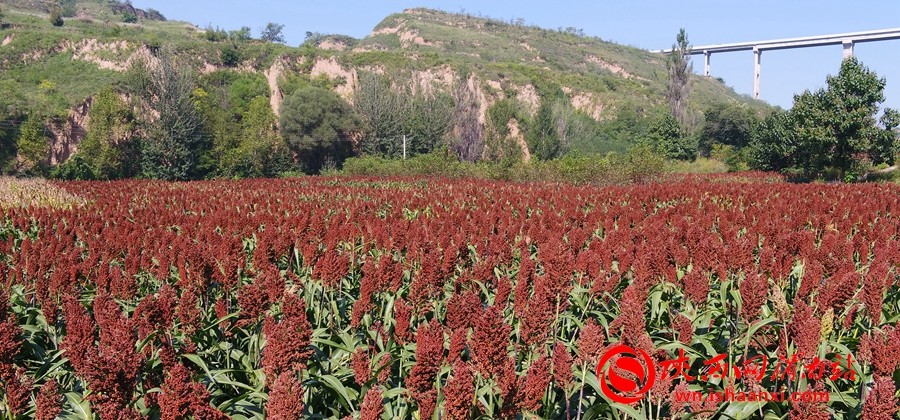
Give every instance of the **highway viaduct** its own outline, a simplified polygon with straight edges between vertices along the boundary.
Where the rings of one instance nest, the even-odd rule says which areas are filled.
[[[853,57],[854,45],[858,43],[900,39],[900,28],[887,29],[837,34],[791,38],[712,45],[692,47],[689,53],[691,55],[704,55],[704,76],[711,76],[711,55],[715,53],[722,53],[742,51],[754,51],[754,86],[753,97],[759,100],[760,88],[761,59],[762,51],[803,48],[834,45],[843,45],[843,58]],[[658,53],[670,53],[671,49],[654,51]]]

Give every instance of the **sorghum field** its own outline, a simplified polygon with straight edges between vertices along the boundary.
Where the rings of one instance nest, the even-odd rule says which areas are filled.
[[[32,184],[43,199],[0,200],[0,415],[7,419],[256,418],[546,418],[569,419],[644,418],[895,419],[900,353],[900,188],[897,184],[795,185],[766,174],[692,178],[622,188],[411,179],[329,178],[168,183],[141,181]],[[830,401],[677,401],[677,392],[819,391]],[[598,362],[611,349],[623,344],[650,357],[650,365],[634,370],[637,359],[615,356],[610,371],[598,370]],[[602,390],[611,384],[627,398],[643,393],[635,402],[618,402]]]

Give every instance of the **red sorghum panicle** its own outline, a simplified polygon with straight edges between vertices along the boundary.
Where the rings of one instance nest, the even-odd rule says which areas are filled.
[[[350,263],[349,258],[345,255],[341,255],[337,249],[332,248],[324,253],[316,262],[313,272],[314,277],[321,280],[324,286],[329,288],[336,287],[344,276],[348,274],[350,267]]]
[[[671,392],[676,378],[675,375],[668,374],[658,361],[657,359],[656,372],[656,379],[650,389],[649,394],[650,401],[654,404],[659,405],[663,404]]]
[[[881,324],[883,306],[884,294],[887,287],[887,278],[889,267],[887,264],[878,264],[871,267],[865,277],[864,284],[861,295],[869,319],[876,325]]]
[[[411,338],[410,325],[412,316],[413,308],[402,299],[397,299],[394,304],[394,321],[395,319],[394,335],[398,342],[405,345]]]
[[[821,281],[824,274],[824,268],[818,260],[813,259],[809,260],[806,260],[804,264],[804,272],[800,287],[797,294],[797,298],[801,299],[805,299],[820,287]]]
[[[448,352],[448,362],[452,364],[456,362],[461,356],[467,344],[468,333],[468,329],[459,329],[451,333],[450,340],[450,344]]]
[[[461,360],[457,360],[454,364],[452,370],[452,377],[448,380],[446,385],[443,389],[445,400],[444,406],[447,419],[452,420],[463,420],[469,418],[475,397],[475,391],[472,372],[468,365]]]
[[[305,361],[313,351],[309,348],[312,332],[310,323],[307,318],[305,303],[298,295],[288,293],[284,295],[282,306],[282,317],[278,322],[271,315],[266,318],[263,331],[266,337],[266,344],[262,352],[262,364],[269,379],[274,379],[283,372],[306,368]]]
[[[393,365],[392,355],[389,353],[382,353],[380,357],[376,356],[377,365],[378,379],[381,384],[387,384],[390,380],[392,373],[392,363]]]
[[[518,392],[518,408],[523,411],[538,412],[541,407],[541,402],[546,392],[551,380],[550,361],[544,354],[529,367],[524,379],[524,384]]]
[[[36,400],[36,407],[35,416],[36,420],[55,420],[62,410],[62,395],[60,392],[58,383],[55,379],[51,379],[42,386]]]
[[[879,331],[875,331],[868,333],[861,338],[859,349],[859,358],[863,361],[873,365],[875,373],[884,376],[891,376],[896,369],[900,366],[900,348],[897,344],[900,340],[900,329],[892,326],[886,325]]]
[[[856,321],[860,311],[863,307],[863,305],[857,304],[850,308],[846,316],[843,317],[842,326],[845,330],[849,330]]]
[[[856,292],[858,288],[861,276],[855,270],[852,262],[832,276],[819,288],[815,299],[819,311],[823,313],[830,308],[834,309],[835,313],[842,313],[845,306],[850,299]]]
[[[269,300],[269,296],[265,289],[260,284],[254,283],[243,285],[238,291],[237,296],[238,305],[240,308],[240,319],[239,326],[258,321],[264,312],[268,310],[272,302]]]
[[[526,344],[533,345],[541,343],[546,339],[550,332],[556,314],[557,296],[553,294],[549,276],[538,276],[534,281],[535,289],[534,293],[529,299],[524,311],[520,316],[520,330],[522,339]]]
[[[482,302],[477,292],[471,290],[466,292],[454,294],[447,302],[447,310],[446,325],[453,330],[466,329],[474,325],[474,321],[480,315],[482,308]]]
[[[518,402],[521,378],[516,374],[514,356],[508,356],[498,368],[495,376],[495,380],[500,390],[499,397],[501,401],[499,417],[505,419],[512,419],[519,413],[517,401]]]
[[[791,403],[790,420],[831,420],[832,416],[826,403],[814,401],[807,402],[799,401],[794,401]],[[809,390],[809,391],[820,392],[824,391],[824,388],[820,382],[816,387]]]
[[[32,394],[31,390],[33,382],[32,378],[26,375],[25,369],[17,368],[9,378],[2,378],[5,389],[7,404],[11,414],[16,415],[24,415],[27,410]]]
[[[681,381],[674,388],[672,392],[668,395],[672,418],[681,418],[685,414],[687,403],[676,398],[677,395],[691,395],[691,392],[686,381]]]
[[[699,269],[693,269],[682,278],[682,282],[684,283],[684,293],[689,300],[698,305],[706,302],[709,292],[709,287],[710,281]]]
[[[678,340],[682,343],[686,344],[690,344],[693,337],[694,329],[692,324],[692,320],[683,314],[678,314],[673,322],[673,326],[678,335]]]
[[[554,345],[552,359],[553,364],[552,368],[553,378],[556,385],[563,389],[567,389],[573,379],[572,365],[573,361],[572,357],[569,353],[564,344],[558,342]]]
[[[867,395],[863,407],[862,418],[868,420],[893,420],[898,410],[898,402],[895,393],[895,387],[894,382],[890,376],[876,376],[874,383]]]
[[[602,326],[598,325],[594,319],[589,319],[585,324],[584,328],[581,329],[578,341],[578,353],[579,363],[589,365],[596,364],[600,358],[606,343],[606,338]]]
[[[384,412],[383,395],[381,388],[376,386],[377,387],[370,388],[366,394],[360,408],[360,420],[380,420]]]
[[[521,316],[524,314],[530,296],[532,283],[535,276],[535,265],[533,260],[529,256],[526,250],[523,250],[521,260],[516,277],[514,300],[513,304],[516,315]]]
[[[478,372],[487,377],[492,377],[496,379],[508,357],[508,348],[512,327],[504,322],[502,315],[496,307],[492,306],[485,309],[475,323],[470,346],[473,364]]]
[[[136,414],[130,406],[143,364],[143,355],[136,350],[137,335],[132,320],[126,318],[118,304],[105,292],[96,296],[93,302],[94,317],[96,324],[100,327],[98,344],[89,355],[89,369],[82,374],[88,381],[90,388],[93,392],[88,398],[101,416],[107,417]]]
[[[757,273],[748,273],[746,277],[740,282],[739,288],[741,299],[741,314],[744,319],[748,321],[754,321],[759,317],[760,309],[767,299],[769,289],[767,279],[764,275]]]
[[[93,321],[81,303],[73,297],[68,296],[63,299],[63,309],[65,324],[66,334],[60,346],[65,350],[70,363],[72,364],[76,371],[83,372],[87,371],[88,367],[87,357],[93,346],[95,338],[95,326]]]
[[[636,340],[640,337],[647,334],[644,311],[647,302],[646,297],[646,290],[644,290],[636,284],[632,284],[625,288],[622,297],[619,302],[620,314],[610,325],[610,330],[616,330],[621,329],[621,336],[625,342],[633,345],[637,344]]]
[[[367,348],[359,347],[352,353],[350,365],[353,372],[356,383],[361,386],[365,385],[371,378],[370,359]]]
[[[419,405],[422,418],[429,418],[436,402],[436,393],[434,385],[443,360],[444,344],[443,328],[435,319],[420,327],[416,335],[416,349],[415,354],[416,362],[405,380],[405,384]]]
[[[200,299],[200,292],[193,286],[189,286],[183,290],[179,300],[176,313],[178,318],[181,322],[181,327],[187,335],[191,335],[200,328],[201,319],[203,315],[199,307]]]
[[[494,297],[494,305],[504,309],[508,303],[509,297],[512,291],[512,283],[510,279],[506,276],[502,276],[497,280],[496,291]]]
[[[302,418],[304,406],[303,399],[304,391],[294,372],[288,371],[280,374],[274,381],[269,389],[269,398],[266,404],[266,414],[267,418],[275,420],[289,420]]]
[[[820,320],[813,315],[813,310],[801,300],[795,302],[794,309],[794,313],[788,327],[788,333],[790,340],[794,343],[797,353],[804,358],[813,358],[817,353],[816,351],[821,340]]]
[[[175,420],[184,418],[192,414],[196,417],[211,418],[227,418],[225,415],[212,408],[209,404],[209,394],[206,388],[201,384],[193,381],[191,371],[182,364],[178,363],[169,370],[162,386],[162,392],[158,398],[162,420]]]

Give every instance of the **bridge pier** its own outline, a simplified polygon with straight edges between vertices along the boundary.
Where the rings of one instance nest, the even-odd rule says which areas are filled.
[[[759,99],[760,91],[760,83],[761,61],[761,57],[762,51],[758,47],[754,46],[753,48],[754,56],[754,84],[753,99]]]
[[[846,59],[845,60],[854,56],[854,42],[851,40],[844,40],[843,42],[842,40],[843,50],[843,59]]]
[[[710,63],[711,53],[708,51],[704,51],[704,75],[708,77],[711,75]]]

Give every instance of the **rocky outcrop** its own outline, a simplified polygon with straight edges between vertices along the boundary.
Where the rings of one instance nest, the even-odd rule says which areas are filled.
[[[523,133],[522,133],[517,120],[512,119],[508,122],[507,127],[509,131],[509,138],[513,139],[520,149],[522,153],[522,158],[525,163],[530,162],[532,157]]]
[[[77,152],[78,146],[85,137],[87,133],[87,126],[89,122],[89,113],[90,109],[93,104],[93,97],[90,97],[72,109],[66,117],[51,121],[48,127],[51,135],[50,142],[50,150],[49,161],[50,165],[58,165],[68,160],[73,154]]]
[[[350,100],[355,90],[358,83],[358,75],[356,69],[347,69],[342,66],[334,56],[327,58],[320,58],[316,59],[312,67],[310,75],[313,77],[324,75],[333,80],[343,81],[335,89],[336,93],[345,99]]]
[[[582,93],[573,94],[571,97],[571,103],[574,109],[582,111],[590,116],[595,120],[600,121],[603,117],[604,105],[600,99],[596,95],[589,93]]]
[[[151,8],[147,10],[136,8],[129,2],[125,2],[121,3],[117,2],[111,2],[111,6],[113,13],[118,14],[132,15],[142,20],[166,21],[166,18],[159,12]]]
[[[412,89],[417,92],[420,91],[426,94],[432,94],[438,92],[449,92],[453,87],[457,77],[456,73],[449,65],[445,65],[421,71],[416,71],[412,72]]]
[[[266,77],[270,92],[270,104],[273,112],[276,116],[280,116],[280,108],[284,98],[281,90],[279,86],[279,81],[285,70],[285,63],[283,59],[279,58],[273,64],[270,68],[263,73]]]

